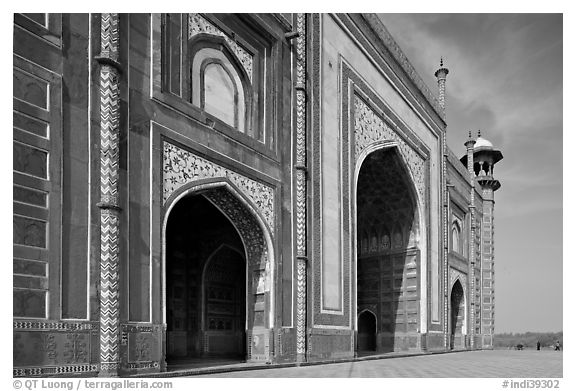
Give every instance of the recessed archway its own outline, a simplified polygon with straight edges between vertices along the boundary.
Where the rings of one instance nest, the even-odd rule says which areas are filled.
[[[451,290],[450,301],[450,349],[460,348],[464,348],[463,336],[465,333],[464,329],[465,311],[465,301],[463,288],[459,280],[456,280],[453,285]]]
[[[245,339],[246,317],[246,265],[244,253],[223,242],[205,262],[201,285],[202,293],[202,332],[203,340],[207,342],[204,346],[204,354],[208,356],[244,358],[246,352]]]
[[[185,363],[179,367],[204,365],[215,360],[265,361],[270,359],[271,331],[273,324],[273,288],[272,279],[273,263],[271,239],[263,221],[256,210],[235,186],[225,181],[204,180],[191,183],[180,188],[166,201],[163,235],[163,298],[164,318],[167,325],[166,341],[164,352],[168,368],[177,368],[172,364]],[[178,257],[187,259],[186,267],[173,265],[172,257],[175,252]],[[182,280],[182,271],[188,277],[184,279],[185,289],[178,289],[178,276]],[[178,301],[187,310],[178,312],[174,300]],[[187,321],[179,324],[176,317],[182,315]],[[178,336],[183,340],[177,343]]]
[[[167,222],[166,233],[166,288],[167,342],[166,359],[169,366],[211,357],[244,359],[246,354],[246,264],[244,244],[232,223],[204,195],[191,195],[181,199],[173,208]]]
[[[376,350],[376,338],[377,322],[376,317],[371,311],[365,310],[359,314],[358,319],[358,343],[357,348],[358,352],[367,352]]]
[[[371,152],[362,162],[358,174],[356,193],[356,272],[357,280],[356,289],[357,313],[362,314],[367,308],[372,310],[377,320],[376,339],[376,351],[387,352],[418,348],[419,316],[420,300],[419,263],[420,252],[418,246],[420,233],[417,197],[411,176],[397,148],[392,146]],[[360,342],[360,317],[357,326],[359,344]]]

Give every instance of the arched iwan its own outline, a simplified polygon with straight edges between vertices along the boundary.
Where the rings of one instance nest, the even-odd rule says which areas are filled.
[[[396,141],[380,140],[365,147],[359,155],[355,165],[354,183],[352,185],[353,243],[353,247],[356,270],[356,284],[354,288],[357,311],[362,310],[369,303],[378,302],[376,309],[378,322],[377,339],[377,350],[383,352],[417,348],[419,335],[426,326],[426,296],[423,292],[421,280],[426,278],[426,227],[421,211],[423,210],[414,181]],[[368,232],[368,249],[358,247],[358,236]],[[403,270],[403,278],[398,279],[391,270]],[[355,329],[359,330],[357,320]]]
[[[255,361],[266,361],[270,358],[271,332],[274,326],[274,276],[275,264],[272,234],[258,208],[249,197],[226,177],[198,179],[184,184],[173,190],[163,206],[162,243],[162,297],[163,321],[167,321],[166,310],[167,287],[166,274],[166,230],[171,210],[183,197],[198,196],[204,197],[218,209],[231,223],[240,236],[246,253],[247,271],[247,317],[248,359]]]

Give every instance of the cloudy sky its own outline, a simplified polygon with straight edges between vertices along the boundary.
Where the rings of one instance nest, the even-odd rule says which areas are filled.
[[[504,159],[495,166],[494,175],[503,185],[495,194],[496,332],[547,331],[562,331],[562,189],[562,138],[562,96],[563,18],[561,14],[382,14],[381,18],[423,79],[432,90],[436,91],[435,72],[441,55],[450,72],[447,78],[447,100],[448,144],[458,157],[465,153],[464,143],[470,129],[475,136],[478,129],[503,153]]]

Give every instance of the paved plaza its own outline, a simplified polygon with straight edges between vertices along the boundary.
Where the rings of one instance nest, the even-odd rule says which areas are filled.
[[[563,353],[549,350],[539,351],[493,350],[495,351],[476,351],[381,359],[358,361],[330,364],[242,371],[203,375],[197,377],[296,378],[409,378],[559,378],[563,376]]]

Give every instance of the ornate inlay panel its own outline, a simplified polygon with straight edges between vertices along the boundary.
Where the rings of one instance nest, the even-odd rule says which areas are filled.
[[[251,200],[258,210],[268,226],[272,234],[274,233],[275,209],[274,189],[271,187],[258,182],[211,162],[192,153],[167,142],[165,142],[163,148],[163,202],[165,203],[170,196],[182,186],[196,180],[210,178],[226,178],[231,182]]]
[[[188,40],[199,34],[203,33],[223,37],[226,42],[244,68],[250,80],[252,81],[253,65],[253,56],[225,33],[201,15],[196,13],[192,13],[188,15],[189,26],[188,24]]]
[[[13,321],[13,329],[32,330],[48,330],[65,331],[88,330],[98,330],[98,326],[97,324],[81,322],[72,322],[48,321],[20,320],[18,321]]]
[[[47,376],[53,375],[74,374],[80,374],[94,373],[98,372],[98,364],[82,364],[80,365],[70,365],[51,367],[43,366],[45,367],[38,367],[16,368],[13,369],[13,376],[16,377]]]
[[[460,278],[464,291],[466,291],[467,283],[467,276],[463,273],[459,271],[452,268],[450,270],[450,287],[452,287],[456,280]]]
[[[421,200],[425,200],[425,160],[392,129],[372,108],[367,105],[363,99],[354,94],[354,129],[355,145],[354,156],[356,161],[362,152],[368,147],[375,142],[389,140],[397,142],[400,150],[408,165],[413,178]]]

